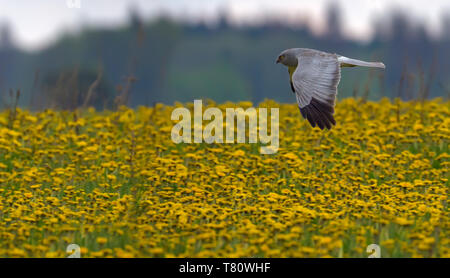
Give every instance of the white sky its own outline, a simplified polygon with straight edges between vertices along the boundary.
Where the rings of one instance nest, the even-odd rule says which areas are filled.
[[[428,30],[435,34],[441,32],[439,24],[444,12],[450,12],[450,0],[444,0],[78,0],[82,3],[80,8],[68,8],[66,0],[0,0],[0,26],[7,21],[14,33],[16,43],[22,48],[31,50],[40,48],[52,41],[62,32],[66,30],[78,30],[83,25],[99,24],[104,25],[120,25],[127,21],[128,10],[133,5],[142,16],[149,17],[164,13],[177,18],[187,18],[193,20],[204,20],[212,23],[220,10],[225,10],[235,24],[257,22],[266,17],[281,16],[285,19],[292,22],[305,20],[313,27],[315,31],[320,32],[324,22],[324,13],[328,4],[332,1],[340,3],[344,23],[344,31],[347,36],[361,40],[368,40],[372,34],[371,24],[375,18],[389,14],[393,7],[404,10],[412,17],[425,23]]]

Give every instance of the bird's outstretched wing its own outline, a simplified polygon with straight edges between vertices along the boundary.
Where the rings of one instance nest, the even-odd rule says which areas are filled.
[[[308,120],[313,127],[317,126],[322,129],[324,128],[331,129],[332,125],[336,124],[333,114],[337,89],[340,79],[340,66],[336,54],[331,54],[318,51],[306,51],[297,55],[298,65],[292,77],[292,81],[300,111],[303,117]]]

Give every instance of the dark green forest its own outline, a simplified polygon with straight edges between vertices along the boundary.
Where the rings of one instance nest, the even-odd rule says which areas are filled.
[[[278,21],[269,21],[256,26],[237,27],[229,23],[224,16],[214,27],[199,23],[195,24],[177,22],[165,17],[149,20],[142,19],[136,13],[130,12],[128,24],[116,29],[87,27],[80,33],[63,35],[60,39],[45,49],[31,53],[22,51],[9,42],[9,30],[3,28],[0,34],[0,102],[6,106],[9,101],[11,92],[21,91],[19,105],[33,109],[55,108],[72,109],[82,106],[93,106],[100,109],[126,104],[133,107],[140,105],[153,105],[158,102],[171,104],[176,101],[189,102],[195,99],[211,99],[218,102],[247,100],[257,103],[267,98],[282,102],[296,102],[289,88],[287,68],[274,64],[278,54],[284,49],[296,47],[313,48],[358,59],[385,62],[386,70],[362,68],[344,68],[337,99],[354,96],[374,100],[383,97],[406,99],[448,97],[450,88],[450,19],[443,19],[444,33],[438,38],[432,38],[421,24],[414,23],[401,12],[393,12],[388,19],[379,20],[375,25],[375,37],[368,43],[362,44],[348,39],[342,35],[339,10],[335,7],[328,11],[328,31],[320,36],[314,35],[306,25],[290,26]]]

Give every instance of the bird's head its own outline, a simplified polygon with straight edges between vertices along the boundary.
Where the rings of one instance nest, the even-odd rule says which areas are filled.
[[[286,66],[297,66],[298,61],[296,57],[294,49],[288,49],[281,52],[276,61],[277,64],[280,63]]]

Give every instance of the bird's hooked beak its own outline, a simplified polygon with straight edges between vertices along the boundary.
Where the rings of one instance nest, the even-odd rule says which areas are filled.
[[[279,56],[276,61],[276,65],[277,64],[281,62],[281,56]]]

